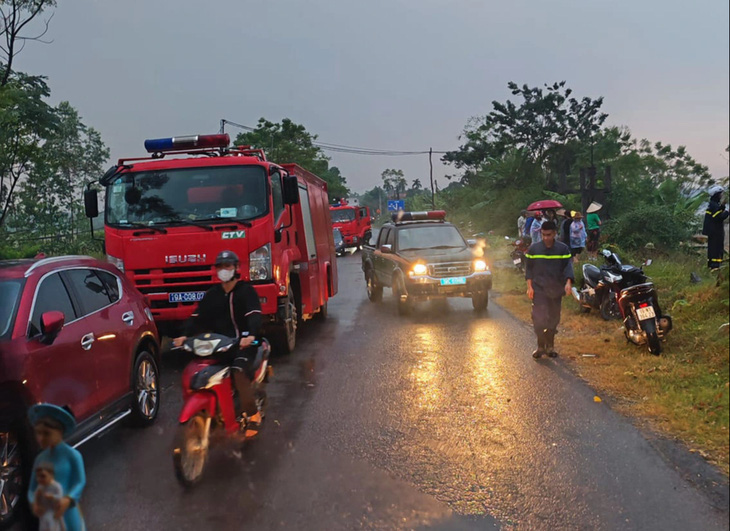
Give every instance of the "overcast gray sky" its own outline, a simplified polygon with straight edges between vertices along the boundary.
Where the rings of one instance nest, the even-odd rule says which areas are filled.
[[[48,76],[54,103],[66,99],[79,110],[85,122],[99,130],[115,158],[142,155],[144,138],[217,132],[220,118],[254,126],[260,116],[276,122],[287,116],[319,136],[320,141],[381,149],[413,150],[457,148],[459,135],[470,116],[489,113],[492,101],[510,98],[507,81],[536,85],[565,79],[577,96],[604,96],[610,124],[629,126],[635,136],[686,147],[719,178],[729,173],[724,151],[729,142],[729,0],[610,0],[211,0],[207,2],[180,0],[59,0],[47,37],[53,44],[29,43],[16,62],[15,69]],[[380,173],[387,167],[403,169],[408,180],[428,181],[428,157],[372,157],[334,153],[332,159],[358,193],[380,183]],[[434,159],[438,184],[445,186],[444,174],[455,172]]]

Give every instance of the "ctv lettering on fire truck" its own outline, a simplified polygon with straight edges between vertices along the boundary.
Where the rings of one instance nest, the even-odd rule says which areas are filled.
[[[242,277],[252,282],[259,296],[264,314],[268,319],[266,333],[279,349],[287,353],[295,348],[297,323],[318,315],[326,316],[327,300],[337,293],[337,269],[326,182],[295,164],[277,164],[267,159],[263,150],[243,146],[229,147],[230,137],[226,134],[146,140],[144,145],[150,156],[137,158],[120,159],[99,181],[105,189],[105,247],[108,260],[121,269],[147,298],[159,327],[172,333],[180,322],[188,318],[205,291],[217,282],[213,262],[219,251],[230,249],[240,256]],[[97,192],[90,187],[84,192],[87,217],[99,215]]]

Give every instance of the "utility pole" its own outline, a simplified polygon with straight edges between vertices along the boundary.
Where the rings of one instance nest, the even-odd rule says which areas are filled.
[[[225,132],[224,129],[226,121],[225,119],[221,119],[220,122],[220,134],[222,134]]]
[[[432,155],[433,151],[432,148],[429,148],[429,157],[430,173],[430,177],[432,196],[432,209],[435,210],[435,193],[434,189],[433,170]]]

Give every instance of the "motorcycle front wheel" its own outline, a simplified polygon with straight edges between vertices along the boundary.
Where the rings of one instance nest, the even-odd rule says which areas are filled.
[[[654,355],[660,355],[662,350],[661,340],[660,339],[657,332],[656,321],[653,319],[642,321],[641,326],[646,334],[649,352]]]
[[[191,487],[199,481],[203,474],[208,454],[208,447],[205,443],[207,437],[206,430],[208,425],[206,413],[198,413],[189,420],[179,426],[173,456],[174,468],[177,479],[186,488]]]
[[[621,312],[617,301],[613,293],[611,292],[605,296],[601,302],[600,309],[600,313],[603,319],[607,321],[615,319],[619,319],[621,316]]]

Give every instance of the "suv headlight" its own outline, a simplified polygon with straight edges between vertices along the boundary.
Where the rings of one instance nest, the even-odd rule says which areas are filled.
[[[428,271],[426,264],[418,263],[412,267],[411,272],[411,276],[419,276],[426,275]]]
[[[118,268],[119,270],[123,272],[125,271],[124,266],[124,262],[121,258],[117,258],[113,256],[107,254],[106,257],[107,261],[111,264]]]
[[[477,272],[483,272],[488,270],[488,266],[485,260],[478,259],[473,262],[474,271]]]
[[[251,281],[265,280],[270,279],[272,275],[271,256],[271,247],[269,243],[259,248],[249,254],[249,275]]]

